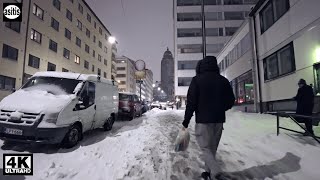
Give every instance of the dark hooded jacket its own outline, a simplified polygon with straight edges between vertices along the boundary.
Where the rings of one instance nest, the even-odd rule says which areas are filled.
[[[297,114],[306,115],[312,115],[312,113],[314,105],[314,97],[313,88],[310,86],[305,84],[305,85],[300,88],[299,89],[297,94],[295,98],[295,99],[297,102],[297,107],[296,112]]]
[[[234,104],[235,100],[232,88],[228,80],[224,77],[220,75],[219,67],[218,67],[216,58],[213,56],[208,56],[204,59],[199,61],[196,68],[196,76],[192,80],[188,90],[187,99],[187,103],[183,125],[187,127],[192,117],[194,112],[196,113],[196,123],[225,123],[225,111],[231,109]]]

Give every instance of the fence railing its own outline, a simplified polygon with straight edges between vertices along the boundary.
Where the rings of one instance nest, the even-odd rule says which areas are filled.
[[[299,122],[295,119],[298,118],[310,119],[314,122],[312,123],[315,124],[319,125],[320,118],[318,117],[307,116],[303,115],[299,115],[294,113],[282,112],[267,112],[266,114],[276,115],[277,121],[277,135],[281,134],[280,133],[280,129],[286,130],[288,131],[295,132],[301,134],[305,133],[303,132],[297,131],[295,130],[280,126],[280,117],[285,117],[289,118],[294,122],[301,128],[306,132],[308,132],[312,138],[316,140],[319,144],[320,142],[320,137],[316,136],[312,134],[304,127],[300,124],[302,122]]]

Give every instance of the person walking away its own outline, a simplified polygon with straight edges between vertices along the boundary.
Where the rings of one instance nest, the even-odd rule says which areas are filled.
[[[195,111],[195,119],[196,123],[195,128],[195,133],[197,141],[202,151],[202,155],[201,156],[205,163],[206,171],[200,175],[205,179],[210,180],[213,173],[218,173],[216,164],[215,157],[216,153],[222,133],[224,123],[226,118],[225,111],[231,109],[234,104],[235,100],[232,88],[229,81],[224,77],[220,75],[219,66],[218,68],[216,57],[212,56],[208,56],[199,61],[196,68],[196,76],[193,77],[187,93],[187,104],[183,123],[184,128],[188,128],[189,123]]]
[[[311,116],[312,116],[312,113],[314,105],[314,96],[313,89],[311,86],[307,85],[305,80],[304,79],[300,79],[298,83],[299,88],[297,94],[294,98],[297,102],[296,114],[300,115]],[[304,136],[313,135],[314,135],[312,124],[312,119],[304,118],[297,118],[301,120],[300,121],[305,123],[306,129],[307,130],[304,134]]]

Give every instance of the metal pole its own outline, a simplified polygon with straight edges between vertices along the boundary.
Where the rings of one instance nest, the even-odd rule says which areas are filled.
[[[142,101],[141,96],[141,90],[142,86],[141,88],[142,82],[142,80],[139,81],[140,85],[140,101]]]
[[[277,112],[277,137],[279,134],[279,114]]]
[[[205,22],[206,24],[205,19],[205,15],[204,4],[204,0],[202,0],[201,6],[202,18],[202,42],[203,54],[203,58],[207,57],[206,56],[206,31]]]

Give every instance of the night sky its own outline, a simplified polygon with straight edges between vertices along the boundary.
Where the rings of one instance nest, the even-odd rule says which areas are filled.
[[[167,46],[173,51],[173,41],[174,37],[173,30],[173,0],[121,0],[109,0],[86,0],[87,2],[112,34],[118,40],[118,55],[124,55],[134,60],[141,59],[146,61],[147,67],[153,71],[154,75],[154,80],[160,80],[160,65],[163,54]]]

